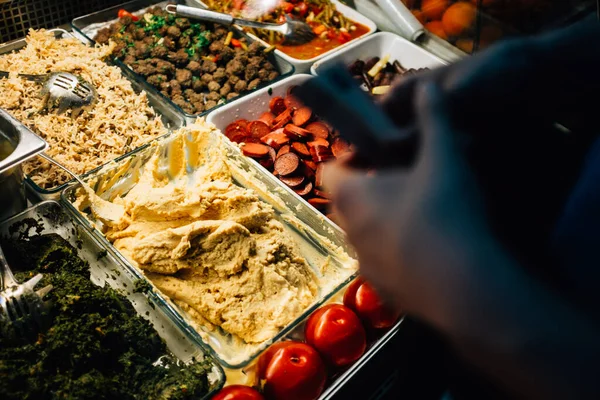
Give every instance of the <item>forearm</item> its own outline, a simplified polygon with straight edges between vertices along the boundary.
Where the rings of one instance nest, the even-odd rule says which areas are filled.
[[[597,360],[600,356],[600,332],[597,326],[559,297],[529,276],[493,241],[465,256],[468,280],[460,282],[455,298],[449,300],[446,310],[450,310],[439,327],[446,332],[463,356],[497,380],[502,385],[515,393],[528,398],[560,399],[571,398],[600,398],[600,384],[597,379]]]

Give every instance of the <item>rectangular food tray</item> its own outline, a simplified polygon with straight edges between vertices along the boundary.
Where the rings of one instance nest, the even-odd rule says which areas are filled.
[[[368,30],[365,34],[315,57],[308,59],[301,59],[293,57],[278,49],[274,51],[276,55],[289,62],[293,65],[297,73],[308,73],[313,63],[331,54],[334,54],[340,51],[344,51],[345,48],[359,40],[372,34],[377,30],[377,25],[371,20],[354,9],[336,0],[331,0],[331,3],[334,4],[338,12],[348,19],[366,26]],[[260,42],[266,46],[270,46],[268,43],[252,34],[248,34],[249,37]],[[192,2],[203,8],[208,8],[206,4],[200,0],[192,0]],[[238,26],[239,31],[243,29]]]
[[[422,48],[407,40],[392,33],[386,32],[380,32],[360,40],[349,46],[342,52],[332,54],[316,62],[311,68],[311,74],[316,75],[324,69],[333,65],[340,63],[348,66],[358,59],[365,60],[375,57],[383,58],[386,54],[390,56],[389,62],[391,63],[396,60],[404,67],[408,69],[412,68],[416,69],[423,68],[434,68],[442,66],[447,63]]]
[[[278,218],[283,224],[286,231],[298,245],[301,254],[306,260],[318,278],[322,276],[320,267],[326,263],[335,269],[336,278],[333,283],[319,282],[320,286],[316,301],[301,315],[278,333],[273,339],[257,344],[246,344],[241,348],[230,335],[220,329],[209,329],[189,320],[186,313],[156,290],[161,306],[193,341],[208,345],[222,364],[228,368],[241,368],[249,363],[273,342],[282,338],[316,309],[338,292],[356,276],[356,262],[353,258],[354,252],[345,241],[344,233],[336,226],[299,198],[276,178],[243,155],[238,147],[229,142],[219,131],[212,131],[207,151],[214,146],[224,146],[227,153],[227,162],[232,172],[232,177],[236,185],[254,190],[261,199],[273,207]],[[111,182],[105,193],[113,190],[122,195],[126,194],[135,184],[140,171],[154,152],[154,148],[145,148],[104,170],[87,177],[93,188],[97,182]],[[79,211],[74,204],[76,191],[79,186],[75,185],[66,189],[62,194],[62,200],[73,213],[79,216],[80,221],[91,229],[100,242],[109,249],[120,263],[138,278],[145,279],[143,273],[135,267],[93,226],[88,217]],[[163,152],[160,147],[167,145],[163,142],[158,145],[158,151]],[[346,255],[338,257],[340,250]],[[117,179],[110,179],[119,173]]]
[[[27,237],[28,232],[17,228],[20,222],[29,219],[33,219],[43,226],[43,231],[38,231],[37,226],[28,229],[35,229],[36,233],[47,234],[54,233],[59,235],[66,240],[78,250],[78,256],[89,263],[92,282],[100,286],[108,285],[126,295],[138,314],[151,322],[154,328],[165,342],[170,352],[181,361],[186,363],[191,362],[193,358],[200,361],[207,357],[212,361],[212,371],[208,374],[209,381],[213,388],[203,399],[210,399],[223,385],[225,381],[225,375],[223,369],[207,352],[204,348],[199,346],[188,339],[174,322],[162,309],[157,298],[150,293],[147,298],[143,293],[133,293],[134,282],[139,278],[122,265],[109,251],[104,257],[98,257],[107,250],[83,225],[72,219],[70,215],[56,201],[44,201],[13,217],[0,223],[0,233],[3,237],[16,238],[23,234]]]
[[[99,30],[109,26],[118,20],[117,16],[118,10],[124,9],[136,15],[142,15],[145,9],[155,6],[165,6],[170,3],[167,1],[145,0],[135,0],[87,15],[74,19],[71,24],[75,30],[77,32],[88,40],[95,43],[94,38]],[[237,97],[216,106],[199,114],[189,114],[184,111],[170,99],[162,94],[158,89],[147,83],[144,77],[136,73],[127,65],[120,60],[114,59],[115,64],[126,70],[140,82],[144,82],[147,86],[151,87],[153,92],[172,107],[178,110],[185,117],[188,122],[192,122],[201,116],[206,115],[224,105],[236,101],[270,83],[276,82],[289,76],[293,75],[295,70],[294,65],[287,60],[279,55],[275,52],[270,52],[269,59],[277,69],[280,74],[278,78],[268,83],[263,83],[256,89],[244,93]],[[243,37],[247,39],[249,44],[257,40],[241,31],[235,31],[237,37]]]
[[[178,129],[186,124],[185,118],[181,115],[175,107],[165,102],[147,83],[139,81],[130,71],[123,70],[123,76],[130,81],[135,92],[139,93],[143,91],[147,93],[148,102],[158,116],[160,116],[165,126],[169,129]],[[68,183],[49,189],[45,189],[36,184],[30,177],[26,176],[25,180],[27,185],[28,190],[35,200],[58,199],[62,191],[66,187]],[[11,53],[20,50],[26,46],[26,39],[23,38],[0,45],[0,55]],[[54,29],[54,33],[57,39],[60,39],[63,35],[76,36],[61,29]],[[78,37],[85,45],[92,45],[92,42]],[[85,176],[102,168],[101,166],[81,175]],[[131,152],[121,156],[116,159],[117,161],[128,156]],[[140,147],[148,146],[147,144]],[[27,121],[20,121],[24,123]]]

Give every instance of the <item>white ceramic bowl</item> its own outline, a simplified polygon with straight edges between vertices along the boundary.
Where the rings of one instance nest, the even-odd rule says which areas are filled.
[[[403,67],[408,68],[434,68],[445,65],[446,62],[409,41],[392,33],[386,32],[380,32],[365,38],[361,39],[347,47],[343,51],[337,52],[321,59],[314,63],[311,68],[312,75],[318,75],[320,70],[336,63],[341,63],[348,65],[358,59],[365,60],[372,57],[382,57],[386,55],[390,55],[390,62],[398,60]]]

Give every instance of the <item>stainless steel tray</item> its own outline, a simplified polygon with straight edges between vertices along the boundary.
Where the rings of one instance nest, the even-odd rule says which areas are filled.
[[[185,118],[181,115],[175,107],[165,102],[162,96],[158,95],[151,86],[144,82],[139,81],[131,71],[122,70],[124,77],[130,81],[134,90],[138,93],[144,91],[146,92],[149,104],[160,118],[168,129],[178,129],[186,124]],[[44,189],[39,186],[26,175],[27,187],[35,200],[58,199],[62,191],[68,184],[64,184],[51,189]],[[26,46],[26,39],[24,38],[0,45],[0,55],[17,51]],[[54,29],[54,34],[58,40],[65,34],[74,36],[61,29]],[[79,38],[85,45],[92,45],[92,42],[85,39]],[[103,168],[101,166],[85,173],[83,176]],[[131,152],[116,159],[118,160],[127,157]],[[149,145],[147,144],[141,147]]]
[[[213,368],[208,378],[214,389],[203,399],[208,399],[224,385],[225,376],[222,368],[205,350],[188,339],[174,322],[164,312],[154,296],[137,293],[133,293],[134,283],[138,278],[125,268],[109,253],[104,257],[97,256],[106,251],[105,247],[82,225],[71,219],[70,215],[55,201],[45,201],[5,221],[0,224],[0,235],[7,237],[17,237],[21,234],[28,235],[21,229],[13,230],[20,221],[33,218],[43,226],[43,231],[35,231],[43,234],[54,233],[59,235],[71,243],[78,251],[78,255],[89,263],[91,268],[91,280],[96,284],[102,286],[107,284],[125,294],[136,310],[138,314],[151,322],[158,333],[165,341],[169,350],[181,361],[188,363],[194,358],[199,361],[207,357],[212,361]]]
[[[307,260],[317,277],[321,277],[322,286],[316,302],[272,339],[265,342],[240,348],[238,343],[233,343],[230,335],[220,330],[209,330],[195,324],[188,319],[185,312],[181,310],[166,298],[159,294],[161,305],[173,319],[195,342],[207,344],[222,364],[228,368],[239,368],[248,364],[273,342],[279,340],[290,332],[317,308],[341,290],[356,274],[356,261],[351,258],[355,252],[346,244],[344,233],[336,226],[299,198],[276,178],[250,161],[216,129],[211,134],[209,148],[216,146],[223,146],[227,152],[228,162],[234,182],[242,187],[253,189],[261,199],[271,205],[288,233],[299,246],[301,255]],[[93,187],[102,185],[103,190],[102,197],[110,198],[113,193],[126,194],[135,184],[140,170],[155,150],[164,155],[164,143],[156,143],[156,148],[146,148],[118,163],[114,167],[89,176],[88,180]],[[98,230],[94,228],[88,219],[93,217],[83,214],[74,206],[75,192],[78,185],[67,188],[62,195],[63,202],[75,213],[79,214],[81,221],[93,230],[96,236],[132,274],[140,278],[145,276],[117,251]],[[336,281],[325,281],[321,267],[328,262],[336,276]]]
[[[125,9],[130,12],[136,14],[152,6],[164,6],[168,4],[168,1],[147,0],[134,0],[94,13],[74,19],[71,23],[76,32],[93,42],[93,39],[99,30],[110,25],[118,20],[117,16],[118,10]],[[280,74],[280,76],[274,80],[260,85],[254,90],[248,91],[233,99],[224,102],[211,109],[199,114],[188,114],[175,104],[167,97],[162,94],[159,90],[152,87],[152,90],[166,102],[179,111],[186,119],[189,123],[195,121],[198,117],[206,115],[224,105],[229,104],[265,86],[273,83],[292,75],[296,69],[290,62],[271,52],[269,58]],[[115,59],[115,64],[130,72],[141,82],[147,83],[144,77],[136,73],[128,66],[119,60]],[[239,37],[244,37],[251,43],[257,40],[236,29],[235,34]]]

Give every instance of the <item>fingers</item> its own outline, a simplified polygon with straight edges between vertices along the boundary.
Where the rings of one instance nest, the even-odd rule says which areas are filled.
[[[416,92],[416,102],[415,106],[417,117],[417,122],[421,136],[421,146],[419,158],[419,162],[428,162],[438,164],[448,164],[453,156],[457,152],[456,137],[457,133],[445,99],[444,94],[437,84],[426,82],[419,86]]]
[[[357,213],[362,213],[365,201],[362,195],[363,191],[362,187],[366,178],[364,171],[357,170],[351,168],[343,161],[334,162],[326,164],[323,171],[323,183],[326,190],[330,192],[332,196],[334,213],[337,217],[339,226],[346,230],[353,221],[347,217],[351,214],[350,210],[358,210]]]

